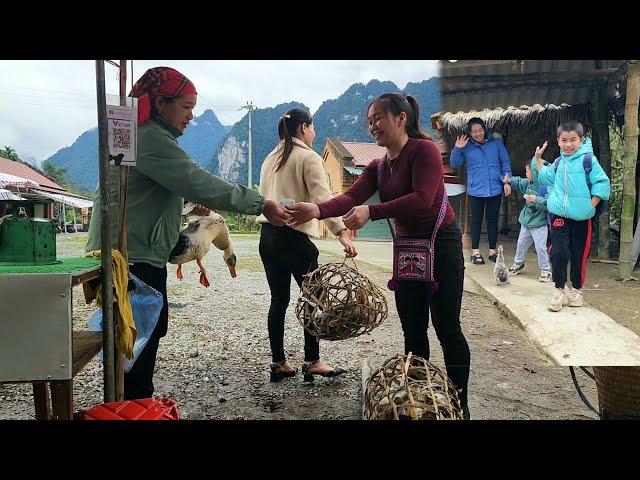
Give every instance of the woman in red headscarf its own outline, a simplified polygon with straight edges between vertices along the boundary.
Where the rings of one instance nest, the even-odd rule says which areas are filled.
[[[133,87],[130,96],[138,98],[138,119],[137,166],[129,170],[126,207],[128,256],[131,272],[143,281],[163,294],[164,304],[158,323],[150,339],[131,370],[125,374],[125,399],[147,398],[152,396],[154,388],[152,379],[160,338],[166,335],[168,326],[167,277],[166,265],[171,251],[178,239],[184,200],[199,204],[200,214],[208,214],[207,208],[253,215],[264,214],[272,224],[284,225],[290,218],[282,206],[273,200],[267,200],[253,190],[226,182],[203,169],[178,145],[177,141],[193,118],[193,112],[197,98],[196,88],[188,78],[176,70],[168,67],[157,67],[148,70]],[[119,185],[117,168],[110,168],[110,214],[112,219],[118,219]],[[92,215],[85,251],[100,250],[100,215]],[[117,249],[117,225],[112,227],[112,246]],[[98,191],[93,210],[99,212],[101,199]]]

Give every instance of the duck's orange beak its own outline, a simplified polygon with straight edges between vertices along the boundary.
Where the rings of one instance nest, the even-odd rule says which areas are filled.
[[[236,270],[234,265],[234,267],[229,267],[229,268],[232,278],[236,278],[237,276]]]

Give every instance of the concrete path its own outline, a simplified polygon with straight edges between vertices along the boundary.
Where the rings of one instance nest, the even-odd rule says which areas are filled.
[[[597,309],[588,306],[588,290],[585,290],[585,305],[578,308],[565,307],[559,312],[552,312],[547,309],[552,293],[553,283],[541,283],[537,281],[539,270],[533,246],[526,260],[526,268],[520,275],[510,277],[509,285],[496,286],[493,274],[493,263],[489,262],[487,253],[482,251],[487,265],[474,265],[469,262],[471,251],[465,249],[465,291],[486,296],[523,329],[532,343],[553,363],[560,366],[640,366],[640,337]],[[392,242],[355,241],[359,252],[358,259],[392,272]],[[319,250],[340,255],[343,247],[335,240],[313,240]],[[512,264],[515,244],[505,243],[505,259],[508,266]]]

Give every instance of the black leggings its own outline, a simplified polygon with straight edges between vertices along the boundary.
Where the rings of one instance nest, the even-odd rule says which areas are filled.
[[[160,338],[166,335],[168,326],[167,274],[167,267],[159,268],[146,263],[135,263],[130,266],[130,272],[148,285],[160,292],[163,296],[163,307],[157,324],[150,338],[130,371],[124,374],[124,400],[148,398],[152,397],[154,391],[153,376]]]
[[[477,197],[469,195],[469,200],[471,207],[471,227],[472,249],[478,249],[480,241],[480,233],[486,208],[488,240],[490,249],[496,249],[498,229],[498,217],[502,198],[502,194],[491,197]]]
[[[288,227],[277,227],[265,222],[262,226],[259,247],[259,251],[264,267],[271,294],[271,302],[268,317],[268,330],[273,362],[281,362],[286,360],[283,343],[284,339],[284,325],[286,312],[290,299],[291,275],[301,287],[304,275],[318,268],[318,261],[319,251],[307,235]],[[319,359],[319,342],[317,338],[305,331],[304,336],[305,340],[304,345],[305,361],[314,361]]]
[[[460,399],[463,407],[467,405],[467,388],[470,366],[470,351],[460,326],[460,316],[464,277],[464,263],[461,239],[452,240],[436,240],[434,278],[439,284],[439,290],[431,296],[427,294],[425,282],[415,281],[400,281],[398,289],[395,293],[396,304],[404,332],[405,354],[411,352],[428,360],[430,353],[427,332],[430,312],[435,331],[442,348],[448,376],[460,391]]]

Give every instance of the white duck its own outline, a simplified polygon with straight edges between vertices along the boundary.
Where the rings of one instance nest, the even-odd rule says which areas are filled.
[[[493,270],[495,280],[497,285],[505,284],[509,283],[509,271],[504,259],[503,250],[503,246],[499,244],[497,252],[498,254],[496,259],[496,263]]]
[[[212,243],[219,249],[224,251],[223,257],[230,271],[232,277],[236,278],[236,260],[227,225],[223,217],[216,213],[212,212],[207,216],[193,216],[189,218],[188,224],[180,233],[178,241],[170,255],[169,262],[178,265],[177,276],[181,281],[183,279],[182,264],[195,260],[200,268],[200,283],[206,287],[210,286],[206,271],[202,261],[209,251]],[[182,213],[189,210],[188,203]]]

